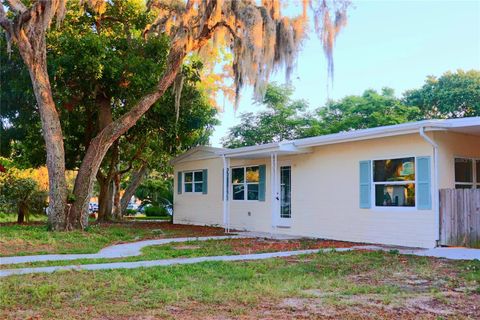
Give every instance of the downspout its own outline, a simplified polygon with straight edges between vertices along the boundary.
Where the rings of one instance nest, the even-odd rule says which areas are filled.
[[[434,179],[433,186],[434,194],[433,201],[434,205],[435,221],[435,226],[437,234],[437,238],[436,240],[438,245],[440,238],[440,216],[439,193],[439,188],[438,183],[439,179],[438,158],[438,151],[439,147],[438,144],[427,135],[425,133],[425,127],[421,127],[419,131],[420,136],[433,147],[434,153],[433,159],[434,173]]]
[[[227,233],[229,232],[228,213],[228,193],[227,186],[228,188],[227,161],[225,155],[222,155],[223,163],[223,219],[225,231]]]

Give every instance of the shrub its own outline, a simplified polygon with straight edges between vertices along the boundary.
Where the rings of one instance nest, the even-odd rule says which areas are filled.
[[[137,212],[137,210],[131,209],[127,209],[126,212],[127,215],[135,215]]]
[[[29,177],[28,172],[13,169],[9,169],[8,172],[0,173],[0,211],[16,211],[18,215],[17,221],[20,223],[24,222],[24,218],[28,220],[30,214],[44,214],[44,209],[47,204],[47,192],[42,189],[34,178]]]
[[[164,216],[168,215],[168,214],[167,210],[163,207],[155,206],[150,206],[146,208],[145,209],[145,214],[147,217],[154,216]]]

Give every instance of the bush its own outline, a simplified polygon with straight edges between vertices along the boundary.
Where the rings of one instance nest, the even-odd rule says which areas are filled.
[[[44,214],[44,209],[47,205],[47,199],[48,193],[40,187],[39,183],[35,179],[31,177],[31,172],[18,170],[12,168],[6,172],[0,173],[0,211],[5,212],[17,212],[18,216],[17,222],[22,223],[26,218],[27,222],[30,214],[35,214],[39,215]]]
[[[127,209],[126,212],[126,214],[130,216],[131,215],[135,215],[137,212],[137,210],[131,209]]]
[[[146,208],[144,212],[147,217],[156,216],[164,216],[168,215],[166,208],[157,206],[150,206]]]

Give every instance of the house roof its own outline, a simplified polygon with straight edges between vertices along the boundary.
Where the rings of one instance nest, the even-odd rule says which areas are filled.
[[[170,161],[170,164],[174,164],[179,163],[185,161],[200,160],[213,158],[218,157],[218,156],[217,152],[221,152],[226,149],[207,146],[197,146],[176,157]]]
[[[174,159],[172,164],[190,157],[198,150],[207,150],[212,153],[211,157],[222,156],[233,158],[257,158],[269,156],[272,152],[280,155],[306,153],[310,152],[312,147],[324,145],[378,138],[416,133],[422,128],[426,131],[448,131],[476,135],[480,135],[480,117],[467,117],[467,118],[436,120],[427,120],[373,128],[356,130],[307,138],[277,142],[259,145],[231,149],[207,147],[197,147]],[[194,160],[193,158],[188,160]]]

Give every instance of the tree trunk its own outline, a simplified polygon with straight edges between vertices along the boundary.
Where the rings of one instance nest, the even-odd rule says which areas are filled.
[[[121,199],[120,206],[121,213],[125,216],[127,209],[129,202],[135,193],[135,192],[138,187],[143,181],[146,175],[148,170],[148,166],[146,164],[142,164],[142,165],[139,170],[135,172],[132,174],[132,178],[129,185],[127,187]]]
[[[102,174],[101,170],[97,171],[96,178],[100,188],[99,198],[98,221],[108,221],[112,220],[112,202],[113,192],[112,185],[113,181],[112,179],[114,168],[118,159],[116,159],[116,155],[118,155],[118,144],[117,149],[113,150],[111,155],[106,174]],[[112,113],[111,100],[101,92],[98,92],[96,98],[96,105],[98,109],[98,127],[99,131],[103,130],[107,126],[113,122],[113,117]]]
[[[60,120],[53,98],[47,70],[45,39],[45,33],[37,35],[35,39],[35,43],[31,44],[27,40],[23,39],[18,44],[19,50],[26,65],[29,71],[41,119],[42,129],[42,133],[46,146],[47,158],[46,162],[48,171],[49,181],[49,196],[48,219],[48,225],[51,230],[65,230],[67,227],[67,185],[65,175],[65,157],[63,137]],[[37,47],[32,51],[32,46]]]
[[[115,220],[121,220],[122,218],[122,214],[120,200],[120,193],[121,189],[120,186],[121,176],[119,172],[118,171],[114,174],[113,181],[113,185],[114,189],[113,196],[113,210],[112,215]]]
[[[165,92],[173,82],[181,67],[182,62],[185,56],[185,44],[182,40],[172,46],[167,62],[167,69],[157,85],[155,92],[145,96],[125,114],[107,126],[91,141],[81,165],[75,182],[74,191],[75,201],[71,208],[72,223],[76,226],[83,228],[88,227],[88,206],[96,175],[103,159],[111,145],[122,135],[136,123],[141,117]]]
[[[26,215],[27,215],[27,209],[25,205],[23,204],[19,204],[18,206],[18,210],[17,223],[20,224],[24,223]]]
[[[98,206],[99,204],[98,213],[98,221],[112,221],[112,208],[113,186],[113,181],[110,179],[97,179],[100,189],[99,198],[98,196],[99,201]]]

